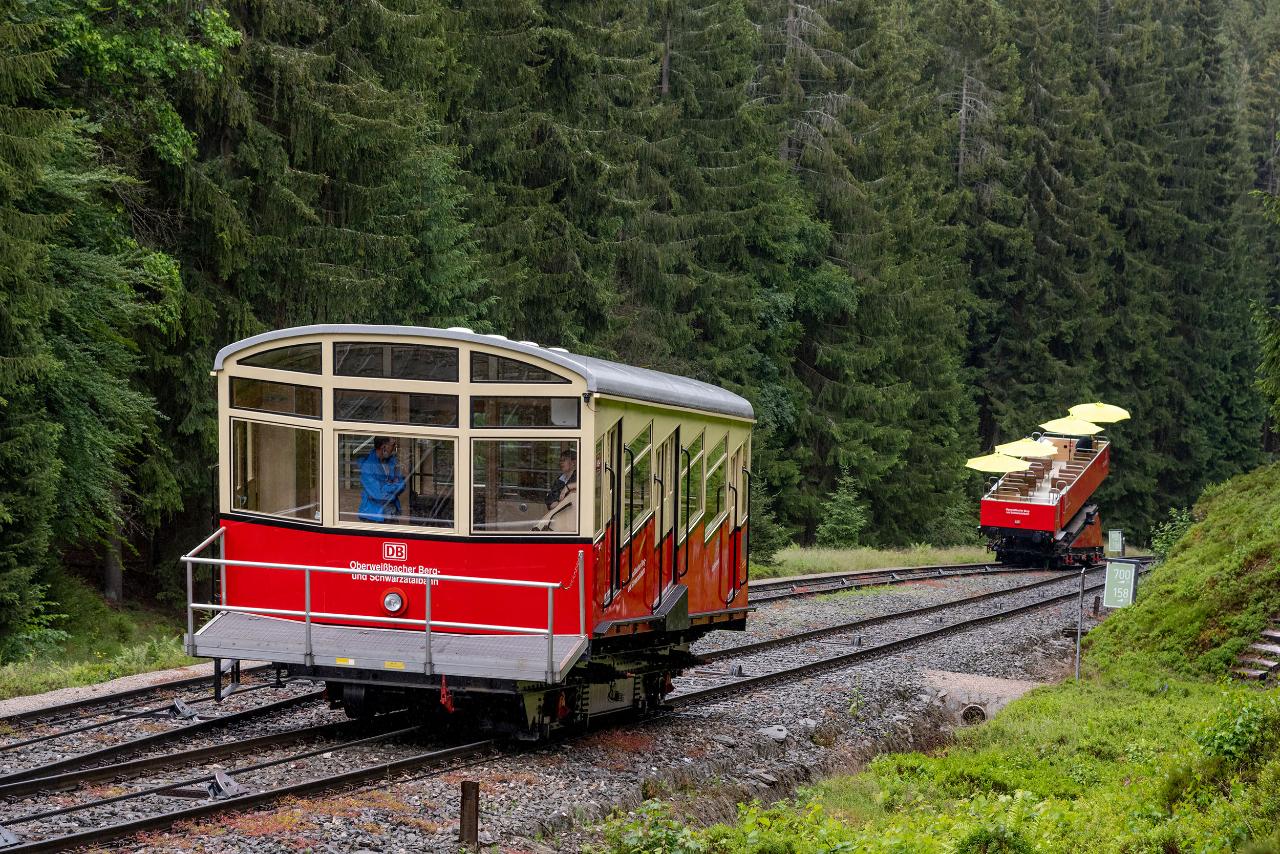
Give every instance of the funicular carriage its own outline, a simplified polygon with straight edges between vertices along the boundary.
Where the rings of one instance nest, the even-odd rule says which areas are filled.
[[[687,645],[712,628],[742,628],[746,617],[752,408],[742,397],[705,383],[461,329],[333,325],[277,330],[230,345],[217,354],[220,528],[188,555],[189,652],[201,657],[270,660],[301,676],[325,680],[331,699],[354,717],[411,704],[427,715],[466,710],[500,728],[531,737],[604,713],[658,705],[671,677],[693,661]],[[203,570],[212,576],[210,601],[197,601]]]
[[[1052,569],[1101,562],[1104,551],[1098,507],[1091,499],[1110,471],[1111,443],[1104,438],[1047,434],[1009,444],[1026,447],[1025,442],[1045,446],[1042,455],[1027,459],[1023,470],[1012,471],[995,480],[980,502],[980,526],[1001,563],[1017,565],[1043,565]]]

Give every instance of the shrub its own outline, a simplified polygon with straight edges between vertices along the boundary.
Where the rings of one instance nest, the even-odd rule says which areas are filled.
[[[612,818],[606,824],[604,834],[608,850],[612,854],[702,854],[709,850],[692,829],[683,825],[673,817],[670,807],[661,802],[651,800],[644,803],[636,811]]]
[[[1150,536],[1152,550],[1157,557],[1162,560],[1167,557],[1174,546],[1187,532],[1195,522],[1191,509],[1183,508],[1169,508],[1166,521],[1154,525]]]
[[[976,828],[965,836],[956,847],[956,854],[1032,854],[1033,849],[1030,843],[1016,830],[998,824]]]
[[[1200,724],[1192,735],[1207,758],[1219,760],[1233,766],[1251,765],[1262,757],[1276,737],[1276,731],[1280,724],[1280,704],[1274,694],[1242,701],[1224,693],[1222,706],[1216,715]]]

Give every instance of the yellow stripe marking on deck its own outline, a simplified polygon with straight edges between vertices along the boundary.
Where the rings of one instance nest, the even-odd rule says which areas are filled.
[[[405,670],[405,663],[402,661],[384,661],[384,669],[388,669]]]
[[[352,666],[355,664],[355,660],[352,658],[340,657],[335,658],[335,664],[340,665]]]

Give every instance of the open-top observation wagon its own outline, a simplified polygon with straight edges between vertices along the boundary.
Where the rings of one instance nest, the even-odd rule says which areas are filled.
[[[1103,560],[1104,552],[1099,509],[1093,497],[1111,469],[1111,442],[1101,437],[1037,434],[1035,439],[1020,440],[1046,446],[1045,454],[1029,460],[1023,469],[1005,474],[992,484],[980,501],[980,530],[988,539],[988,544],[1002,563],[1058,569],[1096,564]]]
[[[706,383],[459,328],[320,325],[271,331],[227,346],[216,357],[219,429],[218,528],[187,556],[189,653],[202,657],[264,660],[327,683],[330,699],[355,717],[408,704],[428,714],[464,713],[517,735],[535,737],[609,712],[656,707],[679,671],[694,661],[687,646],[708,630],[743,628],[747,611],[752,406],[738,395]]]

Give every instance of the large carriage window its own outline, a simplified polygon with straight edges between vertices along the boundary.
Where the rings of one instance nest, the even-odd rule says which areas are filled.
[[[233,508],[239,510],[310,521],[320,521],[320,430],[232,419]]]
[[[338,420],[433,426],[456,427],[458,423],[458,399],[457,395],[423,394],[383,391],[337,389],[334,393],[334,419]]]
[[[319,388],[239,377],[232,377],[231,388],[231,405],[235,408],[314,418],[321,418],[321,392]]]
[[[475,440],[473,444],[473,532],[499,534],[543,532],[576,534],[578,530],[577,477],[577,442],[572,440]]]
[[[652,441],[652,423],[650,423],[624,448],[622,488],[626,497],[624,503],[624,537],[635,530],[644,520],[651,507]]]
[[[687,455],[682,455],[682,464],[680,480],[681,497],[679,513],[679,535],[682,539],[688,530],[690,524],[697,521],[704,509],[703,478],[705,458],[704,451],[704,434],[700,434],[686,449]]]
[[[579,404],[577,398],[543,397],[498,397],[476,396],[471,398],[472,406],[472,426],[478,428],[544,427],[573,429],[579,426]]]
[[[317,374],[321,373],[321,345],[317,343],[274,348],[238,360],[238,364],[254,367]]]
[[[705,497],[707,513],[711,520],[707,527],[707,534],[710,535],[718,525],[726,511],[726,467],[727,435],[711,451],[708,461],[708,472],[705,485]]]
[[[476,352],[471,354],[471,381],[479,383],[567,383],[569,380],[535,365],[519,360],[483,353]]]
[[[412,344],[370,343],[340,343],[334,343],[334,375],[344,376],[456,382],[458,378],[458,352],[455,348]]]
[[[339,499],[338,517],[340,521],[408,525],[446,529],[454,527],[454,497],[455,475],[454,441],[446,439],[382,435],[339,433],[337,438]]]

